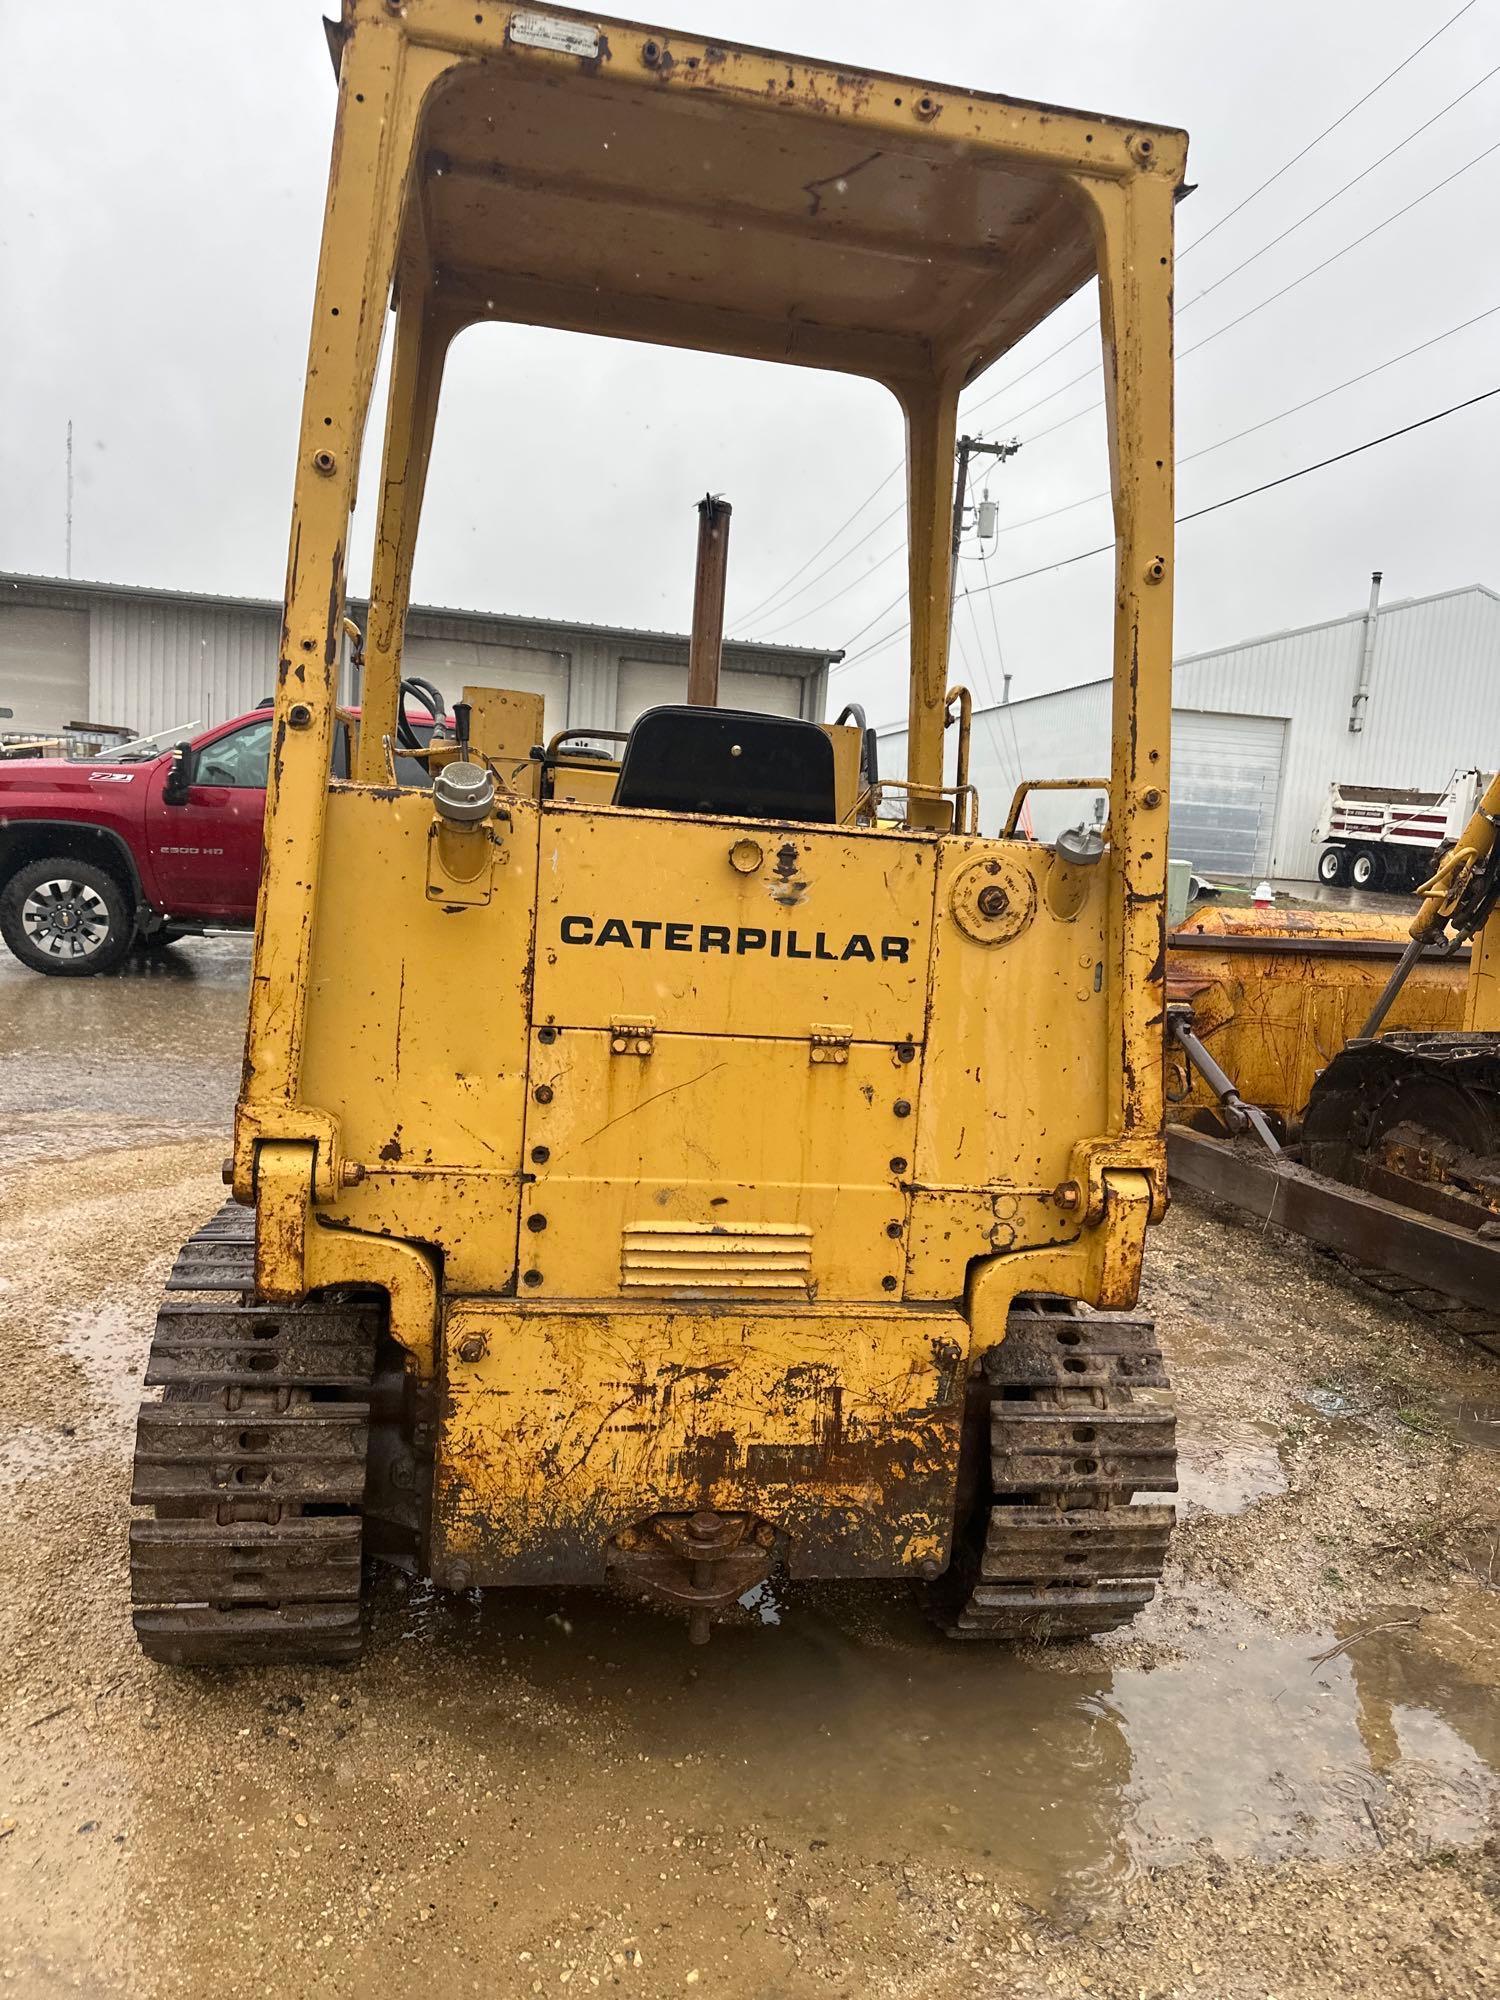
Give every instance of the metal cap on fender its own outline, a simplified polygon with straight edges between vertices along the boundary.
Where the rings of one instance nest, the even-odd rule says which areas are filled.
[[[450,821],[467,824],[483,820],[492,812],[496,798],[495,780],[487,768],[471,761],[455,761],[445,766],[438,772],[433,785],[434,804],[438,813]]]

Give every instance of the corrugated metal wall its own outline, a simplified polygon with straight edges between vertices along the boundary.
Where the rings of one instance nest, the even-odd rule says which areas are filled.
[[[979,791],[982,832],[997,833],[1004,823],[1015,789],[1022,779],[1105,776],[1109,768],[1110,683],[1098,682],[976,712],[972,723],[970,778]],[[1090,812],[1088,804],[1075,795],[1038,793],[1031,800],[1031,827],[1038,839],[1049,840]],[[896,779],[906,775],[907,732],[903,729],[880,734],[881,776]],[[946,737],[945,782],[955,782],[956,731],[950,730]]]
[[[249,710],[274,690],[281,607],[15,576],[0,578],[0,621],[10,620],[27,659],[40,651],[36,633],[23,627],[38,611],[70,611],[88,622],[88,694],[57,694],[68,720],[85,705],[91,720],[118,721],[145,733],[199,724],[206,727]],[[464,615],[416,607],[407,622],[418,671],[427,670],[452,700],[466,678],[501,682],[509,660],[517,680],[546,694],[548,728],[614,728],[622,657],[686,671],[688,641],[679,635],[600,630],[502,616]],[[724,649],[724,668],[738,675],[771,675],[767,706],[782,707],[788,679],[800,690],[802,716],[818,720],[825,710],[827,679],[826,657],[797,649],[730,643]],[[350,614],[363,625],[367,606],[351,599]],[[449,662],[450,672],[434,672],[437,661]],[[0,625],[0,659],[6,633]]]
[[[142,734],[189,725],[209,726],[255,707],[262,697],[274,691],[280,615],[256,609],[235,609],[149,598],[102,597],[91,604],[91,706],[97,716],[136,727]]]
[[[1365,728],[1356,736],[1347,729],[1363,636],[1363,614],[1179,660],[1174,667],[1174,710],[1287,719],[1280,794],[1270,866],[1281,879],[1309,879],[1318,850],[1310,834],[1331,781],[1441,789],[1456,769],[1479,764],[1493,769],[1500,747],[1500,595],[1480,585],[1437,596],[1388,604],[1379,611]],[[1000,825],[1018,779],[1095,774],[1108,766],[1110,686],[1099,682],[979,712],[974,719],[973,764],[987,831]],[[1034,818],[1039,837],[1050,838],[1067,821],[1061,804],[1037,801]],[[882,735],[883,769],[904,774],[905,731]]]
[[[1288,716],[1282,795],[1273,848],[1273,871],[1286,880],[1310,877],[1318,850],[1310,834],[1331,781],[1442,789],[1456,768],[1495,761],[1500,733],[1500,596],[1478,586],[1432,598],[1389,604],[1378,613],[1369,699],[1363,733],[1351,735],[1347,725],[1358,676],[1364,618],[1358,615],[1177,662],[1174,675],[1174,706]]]

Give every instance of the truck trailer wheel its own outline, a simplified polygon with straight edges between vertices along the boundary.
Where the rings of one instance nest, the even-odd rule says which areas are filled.
[[[1328,846],[1319,856],[1316,869],[1318,880],[1325,885],[1342,886],[1348,881],[1348,860],[1346,851],[1342,847]]]
[[[1353,886],[1362,889],[1378,889],[1384,880],[1385,870],[1382,857],[1376,849],[1362,848],[1355,851],[1350,866],[1350,879]]]
[[[11,875],[0,894],[0,935],[13,954],[25,965],[41,973],[62,976],[88,976],[114,968],[128,951],[136,925],[125,892],[114,876],[95,862],[54,856],[28,863]]]

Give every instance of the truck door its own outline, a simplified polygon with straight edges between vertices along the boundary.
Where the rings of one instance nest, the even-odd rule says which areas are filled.
[[[197,742],[194,780],[185,803],[171,806],[161,798],[171,762],[164,759],[153,774],[147,809],[147,834],[160,904],[172,915],[213,917],[228,922],[252,922],[259,880],[272,718],[269,711]]]

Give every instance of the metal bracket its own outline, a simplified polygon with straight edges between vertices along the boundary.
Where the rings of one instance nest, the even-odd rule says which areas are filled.
[[[458,826],[435,817],[429,828],[426,879],[426,898],[450,908],[485,906],[492,900],[494,865],[501,852],[501,837],[488,825]]]
[[[654,1017],[635,1016],[631,1017],[616,1016],[611,1018],[611,1054],[617,1056],[631,1056],[648,1060],[654,1054],[655,1032]]]
[[[853,1037],[851,1027],[832,1024],[813,1024],[810,1031],[810,1063],[815,1064],[847,1064]]]

